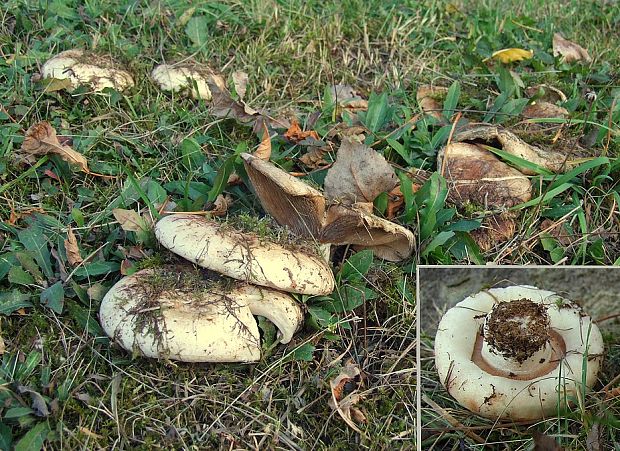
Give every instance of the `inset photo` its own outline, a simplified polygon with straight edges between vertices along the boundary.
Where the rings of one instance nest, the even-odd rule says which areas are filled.
[[[417,277],[418,297],[419,415],[421,431],[420,440],[422,449],[482,449],[488,446],[501,445],[507,449],[605,449],[620,441],[620,344],[620,268],[605,267],[491,266],[419,266]]]

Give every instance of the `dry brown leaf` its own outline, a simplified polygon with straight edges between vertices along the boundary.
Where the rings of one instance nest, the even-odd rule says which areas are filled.
[[[131,270],[133,267],[133,265],[131,261],[127,259],[125,259],[121,261],[120,270],[121,275],[125,276],[130,274]]]
[[[445,97],[448,91],[448,89],[444,87],[428,85],[420,85],[417,90],[416,95],[416,100],[424,113],[434,117],[439,120],[443,119],[442,113],[443,107],[439,99]]]
[[[553,56],[562,56],[563,61],[565,62],[584,61],[590,63],[592,60],[586,49],[575,43],[567,40],[559,33],[555,33],[553,37]]]
[[[565,118],[569,116],[569,111],[562,107],[549,102],[543,101],[537,101],[527,106],[523,111],[522,115],[529,118]]]
[[[266,124],[263,122],[263,131],[262,140],[257,149],[253,154],[256,157],[261,159],[265,161],[269,161],[271,154],[272,147],[271,142],[271,138]]]
[[[346,204],[352,204],[358,202],[373,202],[376,197],[383,192],[389,191],[396,186],[398,180],[394,171],[384,157],[368,146],[347,139],[342,142],[337,154],[336,161],[326,174],[324,185],[325,195],[330,202],[340,201]]]
[[[145,230],[146,226],[142,217],[134,210],[120,209],[119,208],[111,210],[115,218],[119,223],[121,227],[124,231],[132,231],[136,232]]]
[[[318,141],[320,139],[317,132],[313,130],[307,131],[302,130],[299,123],[296,119],[292,119],[290,126],[283,136],[290,141],[296,143],[300,142],[309,137],[313,138]]]
[[[510,213],[501,213],[484,218],[480,227],[470,232],[472,238],[483,252],[487,252],[498,244],[509,240],[514,236],[516,229],[516,225],[514,215]]]
[[[10,225],[14,225],[21,219],[32,214],[37,213],[45,214],[46,213],[44,209],[39,207],[29,208],[16,212],[12,206],[11,206],[10,210],[10,214],[9,218],[7,222]]]
[[[5,343],[2,337],[0,335],[0,355],[2,355],[6,352],[6,348]]]
[[[230,195],[226,195],[220,194],[214,202],[214,209],[209,210],[212,216],[218,216],[218,217],[226,215],[229,208],[233,201],[233,199]]]
[[[35,162],[35,156],[41,155],[56,154],[65,161],[70,164],[78,166],[84,173],[90,173],[86,158],[81,154],[72,149],[70,146],[61,144],[53,127],[47,121],[42,121],[31,126],[26,132],[24,140],[21,147],[22,154],[20,156],[23,160],[31,164]]]
[[[66,252],[67,260],[71,266],[75,266],[83,262],[76,237],[70,225],[68,228],[67,237],[64,241]]]
[[[525,94],[529,97],[539,96],[538,97],[539,100],[543,100],[554,104],[558,102],[567,102],[567,96],[559,89],[547,84],[538,84],[533,86],[529,87],[525,90]]]
[[[249,78],[248,74],[242,71],[235,71],[232,75],[234,87],[235,87],[235,91],[241,100],[244,98],[247,90],[247,86]]]
[[[351,86],[339,84],[331,87],[331,92],[333,99],[337,102],[338,106],[352,112],[368,110],[368,101],[359,96],[355,89],[354,90]]]
[[[299,161],[309,168],[314,169],[329,164],[324,158],[323,158],[326,152],[323,147],[314,147],[299,158]]]
[[[350,361],[348,361],[343,368],[338,376],[330,381],[331,396],[328,405],[340,415],[347,425],[360,434],[364,435],[353,419],[357,419],[360,422],[365,422],[367,417],[355,406],[364,398],[358,393],[356,393],[357,387],[357,380],[360,376],[361,372],[358,366]],[[345,391],[351,392],[345,395]],[[352,385],[353,391],[349,390]]]

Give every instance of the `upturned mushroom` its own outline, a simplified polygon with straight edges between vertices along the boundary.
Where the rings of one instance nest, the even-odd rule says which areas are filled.
[[[513,286],[506,288],[496,288],[482,291],[465,299],[449,310],[441,319],[435,339],[435,360],[440,382],[459,403],[474,413],[493,419],[501,418],[516,421],[533,421],[553,414],[588,387],[592,387],[596,381],[604,350],[602,337],[598,328],[579,306],[555,293],[530,286]]]
[[[40,72],[43,78],[65,79],[69,80],[72,89],[82,85],[90,87],[94,91],[101,91],[106,88],[112,88],[118,91],[123,91],[133,86],[134,82],[132,75],[110,56],[96,54],[79,49],[63,51],[45,62]]]
[[[288,343],[302,323],[303,315],[297,303],[287,294],[271,289],[247,285],[201,272],[186,265],[177,265],[139,271],[122,279],[108,291],[101,304],[100,319],[104,331],[126,350],[148,357],[170,359],[191,362],[251,362],[259,360],[261,355],[260,335],[254,315],[261,315],[272,321],[279,330],[281,343]]]
[[[339,245],[352,244],[357,249],[372,249],[378,257],[391,261],[399,261],[409,257],[413,252],[415,240],[412,232],[397,224],[372,214],[372,204],[359,203],[351,205],[336,203],[328,206],[324,194],[313,188],[270,163],[248,154],[242,154],[246,170],[256,193],[264,209],[273,216],[281,224],[289,227],[298,235],[314,239],[321,243]]]

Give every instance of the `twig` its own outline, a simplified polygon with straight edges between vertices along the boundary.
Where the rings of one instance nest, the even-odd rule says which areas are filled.
[[[445,173],[445,168],[448,155],[448,151],[450,143],[451,143],[456,126],[462,116],[462,112],[459,111],[456,116],[453,122],[448,139],[444,148],[444,153],[442,161],[442,165],[440,174],[443,178]]]

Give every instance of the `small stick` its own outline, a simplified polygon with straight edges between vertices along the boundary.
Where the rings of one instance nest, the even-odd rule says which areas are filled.
[[[453,122],[452,126],[448,139],[444,148],[444,152],[441,170],[440,174],[443,178],[444,177],[446,161],[447,161],[448,148],[452,140],[453,136],[456,126],[462,115],[462,112],[459,111],[456,116]]]

